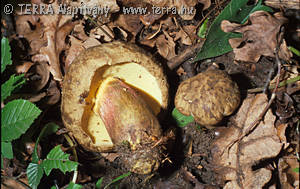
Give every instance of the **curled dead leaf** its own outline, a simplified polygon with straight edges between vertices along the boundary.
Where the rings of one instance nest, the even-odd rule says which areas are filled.
[[[32,89],[36,92],[37,92],[44,88],[48,82],[49,80],[50,75],[49,68],[48,64],[44,61],[39,61],[33,65],[29,70],[26,75],[30,80],[30,84]]]
[[[79,55],[81,51],[82,51],[86,48],[83,47],[83,42],[80,40],[76,38],[71,35],[68,37],[70,37],[70,41],[71,45],[69,49],[66,52],[67,56],[66,57],[65,66],[65,70],[67,70],[69,66],[75,58],[75,57]]]
[[[27,61],[26,62],[22,62],[19,66],[18,64],[15,69],[16,69],[16,73],[18,74],[27,73],[27,72],[31,67],[32,65],[33,67],[34,63]]]
[[[235,60],[241,61],[252,62],[257,62],[262,55],[265,56],[275,57],[274,53],[274,49],[276,49],[278,41],[278,36],[282,36],[281,27],[287,20],[281,13],[276,13],[272,15],[267,12],[263,11],[256,11],[250,15],[249,22],[243,25],[232,23],[226,20],[222,21],[221,25],[221,29],[226,32],[239,32],[243,33],[243,37],[240,39],[232,38],[234,39],[229,39],[229,42],[232,47],[235,54]],[[292,56],[291,52],[287,48],[285,40],[283,39],[278,52],[280,58],[285,60],[289,60]]]
[[[221,132],[220,137],[216,139],[212,146],[212,150],[213,162],[216,166],[215,172],[223,177],[223,181],[227,183],[224,188],[260,188],[271,179],[271,171],[263,167],[253,171],[252,166],[256,164],[261,160],[271,158],[277,156],[281,150],[283,144],[281,142],[277,134],[274,124],[276,118],[269,109],[264,117],[264,121],[259,123],[259,125],[248,136],[244,137],[241,141],[236,143],[227,151],[226,149],[229,144],[243,134],[259,116],[268,103],[268,97],[264,94],[255,95],[249,95],[244,101],[236,115],[232,121],[233,124]]]
[[[299,188],[299,172],[295,172],[294,169],[297,168],[299,169],[299,162],[297,161],[297,157],[296,157],[292,155],[288,155],[290,156],[286,156],[279,159],[278,165],[279,177],[282,188],[286,189],[290,189]]]
[[[39,49],[39,54],[36,54],[37,57],[33,57],[33,61],[39,59],[46,60],[49,64],[49,70],[53,76],[55,80],[60,81],[62,80],[62,73],[60,67],[59,54],[60,56],[61,51],[65,49],[66,47],[65,41],[66,37],[71,31],[78,22],[72,22],[72,16],[68,15],[55,14],[51,15],[43,15],[43,14],[39,16],[40,22],[44,25],[43,32],[44,40],[46,41],[46,45],[42,44],[44,45]],[[55,1],[51,4],[44,4],[40,2],[36,2],[45,6],[46,10],[49,5],[57,12],[59,9],[59,1]],[[42,59],[41,56],[45,56]]]
[[[47,102],[45,102],[49,105],[53,105],[57,103],[60,99],[61,98],[61,94],[56,82],[53,79],[52,81],[51,79],[50,84],[47,90]]]
[[[127,14],[129,15],[120,14],[116,20],[115,19],[114,24],[118,26],[126,31],[130,33],[134,36],[136,36],[138,32],[142,29],[143,25],[140,21],[139,16],[141,15]]]
[[[114,37],[114,34],[110,28],[106,25],[103,25],[99,27],[102,27],[100,28],[98,27],[91,30],[90,33],[90,37],[98,39],[101,39],[105,41],[105,42],[109,42],[113,41]]]
[[[169,35],[167,32],[163,31],[164,33],[164,35],[160,35],[157,39],[156,42],[156,46],[158,51],[161,56],[168,60],[176,56],[175,47],[176,45],[173,38],[170,36]]]
[[[276,8],[283,8],[294,9],[298,9],[299,11],[300,7],[299,0],[265,0],[264,3],[268,6]]]

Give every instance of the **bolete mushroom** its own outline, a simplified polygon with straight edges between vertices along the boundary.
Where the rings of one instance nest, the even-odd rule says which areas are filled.
[[[132,154],[126,161],[131,171],[141,174],[147,174],[157,169],[160,162],[160,149],[155,148],[151,149],[162,136],[160,125],[157,119],[157,115],[163,110],[167,108],[168,100],[168,86],[166,77],[160,64],[138,46],[121,42],[113,42],[90,48],[82,52],[73,62],[70,66],[64,78],[62,92],[62,119],[65,125],[81,145],[88,150],[99,152],[110,152],[114,151],[121,145],[125,143],[129,144]]]
[[[183,114],[188,116],[192,115],[197,123],[209,127],[218,124],[223,118],[225,116],[231,115],[236,109],[239,105],[240,101],[240,95],[238,87],[236,83],[232,81],[229,75],[224,71],[216,69],[208,69],[208,70],[184,81],[180,84],[176,94],[175,101],[175,107]]]

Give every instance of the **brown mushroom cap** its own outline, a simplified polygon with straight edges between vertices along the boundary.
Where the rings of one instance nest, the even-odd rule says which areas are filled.
[[[184,81],[180,85],[177,91],[175,99],[175,107],[183,114],[188,116],[192,115],[197,123],[206,126],[210,126],[215,125],[221,121],[223,117],[232,114],[238,106],[240,102],[240,95],[238,87],[236,83],[232,81],[229,75],[225,72],[220,70],[214,69],[210,69]]]

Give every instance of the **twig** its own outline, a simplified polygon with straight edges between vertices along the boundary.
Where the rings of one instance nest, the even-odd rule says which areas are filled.
[[[217,5],[206,14],[197,25],[195,28],[195,31],[204,21],[216,8],[220,6],[225,2],[227,1],[225,0],[221,1],[223,2],[218,3],[218,5]]]
[[[169,60],[167,64],[170,69],[172,70],[177,67],[182,63],[187,60],[194,57],[196,53],[200,50],[202,46],[204,41],[203,42],[199,42],[190,47],[185,50],[179,55],[174,57],[170,60]],[[201,20],[197,25],[193,31],[190,33],[194,33],[195,31],[205,20],[217,7],[222,5],[227,0],[224,0],[217,5],[219,6],[216,6],[207,13]]]
[[[277,41],[277,45],[274,52],[276,60],[277,66],[277,78],[275,86],[270,99],[267,105],[260,114],[258,118],[248,127],[244,133],[243,135],[243,131],[239,137],[228,144],[222,153],[222,155],[227,148],[229,153],[230,148],[237,142],[239,143],[242,139],[250,134],[257,126],[263,118],[267,111],[270,107],[274,100],[276,96],[276,92],[278,88],[279,84],[280,77],[281,73],[281,61],[280,61],[278,53],[280,46],[279,44],[281,44],[283,37],[279,35],[277,36],[277,40],[280,36],[281,37],[280,40]]]
[[[287,85],[290,84],[294,83],[298,81],[300,81],[300,76],[296,76],[298,77],[295,77],[291,79],[285,80],[281,82],[280,82],[278,87],[282,87]],[[248,93],[252,93],[261,92],[264,90],[264,87],[258,87],[260,88],[256,88],[247,90]],[[276,84],[273,84],[269,86],[268,89],[271,90],[275,88],[276,86]]]
[[[98,21],[103,25],[100,25],[92,18],[88,15],[87,14],[88,19],[94,24],[101,29],[102,32],[106,35],[112,40],[114,40],[114,37],[110,35],[107,31],[102,28],[102,27],[104,24],[100,22],[102,21]],[[109,30],[113,33],[111,29],[108,27]]]
[[[193,57],[199,51],[203,44],[203,43],[199,42],[201,43],[197,43],[194,45],[190,46],[181,53],[180,55],[176,56],[169,60],[167,64],[170,69],[172,70],[178,66],[185,61]]]
[[[28,185],[18,179],[18,178],[6,176],[5,175],[1,175],[1,177],[8,179],[12,179],[16,181],[17,183],[21,184],[24,188],[29,189],[31,189]],[[5,183],[2,182],[1,185],[4,184],[2,185],[6,186]]]

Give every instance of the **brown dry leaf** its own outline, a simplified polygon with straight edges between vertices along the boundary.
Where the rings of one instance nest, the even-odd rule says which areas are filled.
[[[260,188],[271,179],[271,171],[265,168],[261,168],[254,171],[252,170],[252,166],[261,160],[271,158],[277,156],[281,150],[283,144],[281,142],[277,134],[274,124],[276,117],[273,115],[271,110],[268,110],[263,120],[249,135],[245,137],[239,142],[233,144],[229,151],[226,149],[229,144],[243,134],[259,116],[268,103],[268,97],[264,94],[255,95],[250,95],[246,98],[233,120],[233,125],[225,129],[213,144],[212,148],[213,162],[216,168],[215,172],[222,176],[223,181],[227,183],[224,188],[243,188],[245,189]]]
[[[65,66],[65,70],[68,70],[69,65],[70,65],[75,58],[75,57],[79,55],[81,51],[82,51],[86,48],[83,47],[83,42],[80,40],[79,40],[71,35],[68,37],[70,37],[70,41],[71,45],[69,49],[66,52],[67,57],[66,55]]]
[[[84,6],[91,7],[103,8],[107,9],[107,13],[104,12],[94,16],[94,17],[97,16],[97,19],[102,23],[104,24],[110,22],[111,14],[118,12],[120,9],[117,3],[116,4],[116,0],[104,0],[106,1],[100,0],[80,0],[78,1],[71,1],[70,4],[71,6],[76,7]]]
[[[186,75],[187,74],[183,68],[182,67],[181,65],[177,70],[176,72],[178,76],[179,74],[179,76]]]
[[[187,45],[192,45],[192,43],[191,39],[187,33],[181,28],[179,32],[177,32],[175,37],[174,40],[174,41],[178,41],[176,40],[181,39],[181,43]]]
[[[174,35],[176,35],[174,39],[174,41],[178,41],[176,40],[180,39],[182,44],[187,45],[192,45],[194,40],[196,39],[195,35],[191,32],[195,32],[196,30],[195,31],[196,26],[192,25],[185,25],[187,26],[182,26],[184,27],[179,29],[181,30]]]
[[[84,24],[81,20],[80,23],[76,25],[75,26],[73,30],[73,31],[72,35],[77,38],[83,41],[87,40],[88,38],[88,37],[85,32],[84,29],[84,25],[82,24]]]
[[[280,82],[295,78],[295,77],[299,76],[298,67],[295,65],[290,65],[292,66],[283,67],[285,68],[281,69],[280,80]],[[282,87],[282,88],[286,88],[287,93],[290,95],[295,92],[299,90],[300,90],[300,81],[296,81],[298,82],[292,83],[287,85]],[[278,77],[276,76],[270,83],[271,85],[275,85]]]
[[[176,56],[175,49],[175,45],[176,45],[173,38],[169,36],[169,34],[167,32],[163,31],[164,35],[161,35],[157,38],[156,42],[156,46],[159,54],[166,59],[169,60],[174,57]]]
[[[114,37],[114,34],[110,28],[106,25],[99,26],[102,28],[100,28],[98,27],[91,30],[90,33],[90,37],[98,39],[104,38],[102,39],[106,42],[110,42],[113,41]]]
[[[194,17],[196,13],[195,5],[198,3],[198,0],[173,0],[175,1],[170,1],[169,6],[170,7],[175,6],[177,11],[181,12],[182,13],[178,15],[184,20],[192,20]],[[171,4],[172,3],[174,4]]]
[[[114,22],[115,25],[118,26],[128,32],[132,34],[132,36],[136,36],[138,32],[142,29],[143,25],[140,20],[139,17],[140,15],[131,14],[123,15],[125,14],[120,14],[116,20]]]
[[[49,105],[53,105],[57,103],[60,99],[61,95],[60,90],[58,88],[56,81],[52,80],[50,82],[49,88],[47,90],[47,102],[45,102]]]
[[[49,68],[48,64],[44,61],[40,60],[42,61],[37,61],[29,70],[26,74],[26,78],[30,78],[30,85],[34,92],[37,92],[44,88],[48,82],[50,75]]]
[[[47,42],[43,37],[43,33],[44,27],[38,20],[38,16],[36,15],[20,15],[16,16],[16,33],[21,37],[26,38],[31,48],[29,50],[29,54],[32,55],[36,54],[39,52],[40,48],[44,46]]]
[[[34,64],[33,62],[25,61],[26,62],[22,62],[20,65],[16,65],[16,68],[15,69],[17,74],[27,73],[27,72]]]
[[[156,7],[168,7],[170,8],[175,7],[177,12],[183,9],[181,8],[184,7],[186,11],[186,12],[183,11],[184,14],[179,14],[182,19],[187,20],[192,20],[194,17],[196,12],[195,5],[198,3],[200,3],[204,5],[203,9],[205,10],[206,9],[211,6],[211,1],[209,0],[142,0],[142,2],[152,5]],[[130,0],[126,0],[128,1]]]
[[[86,49],[92,47],[97,46],[101,44],[97,39],[93,38],[89,37],[91,38],[88,38],[85,42],[84,40],[83,47]]]
[[[285,135],[286,129],[288,126],[287,122],[286,124],[281,124],[278,126],[277,126],[276,130],[277,128],[277,134],[280,140],[284,145],[284,149],[286,149],[289,145],[289,143],[287,143],[286,137]]]
[[[290,156],[283,157],[279,159],[278,165],[279,177],[281,185],[282,188],[286,189],[290,189],[299,188],[299,172],[296,172],[292,169],[299,168],[299,164],[297,158],[292,155],[288,155]]]
[[[21,181],[18,181],[12,178],[4,178],[2,179],[1,177],[1,188],[4,189],[27,189],[28,187],[20,182]]]
[[[117,153],[101,153],[102,156],[110,162],[114,162],[115,159],[121,155]]]
[[[274,50],[277,45],[277,36],[282,35],[282,31],[280,34],[280,27],[288,20],[279,13],[275,13],[272,17],[268,12],[260,11],[256,11],[250,15],[249,20],[251,24],[245,24],[243,25],[232,23],[226,20],[222,21],[221,26],[222,30],[226,32],[239,32],[243,33],[243,38],[237,38],[229,39],[229,42],[232,47],[235,54],[235,60],[242,61],[253,62],[257,62],[262,55],[265,56],[275,57]],[[285,60],[289,60],[292,55],[290,51],[287,48],[285,40],[282,40],[282,43],[280,44],[279,57]]]
[[[300,4],[299,0],[265,0],[264,3],[268,6],[276,8],[281,8],[296,9],[300,9]]]
[[[40,15],[40,17],[41,23],[45,26],[44,33],[45,38],[46,37],[47,41],[47,45],[41,48],[39,52],[40,54],[34,56],[38,56],[40,58],[33,57],[33,59],[41,59],[40,55],[41,56],[44,56],[44,60],[45,58],[49,64],[49,69],[55,80],[60,81],[62,80],[62,74],[60,68],[59,56],[62,50],[66,49],[65,39],[66,37],[71,31],[77,23],[78,22],[72,22],[72,17],[69,15],[54,14],[52,15]],[[53,7],[54,11],[58,11],[59,7],[58,1],[56,1],[50,5]],[[49,5],[45,4],[43,4],[47,7]]]

